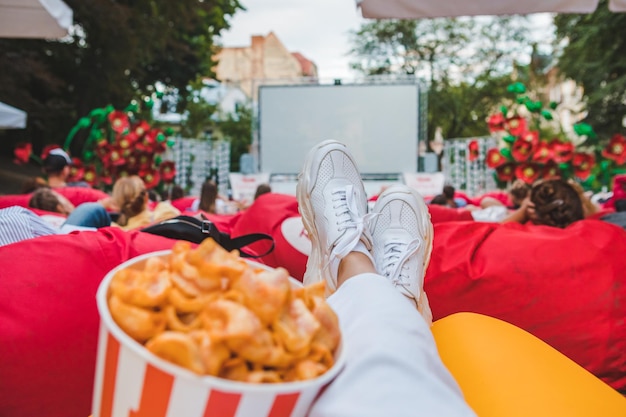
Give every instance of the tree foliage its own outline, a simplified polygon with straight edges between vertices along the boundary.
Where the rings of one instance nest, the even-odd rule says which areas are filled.
[[[218,134],[224,139],[230,142],[231,148],[231,154],[230,169],[234,172],[240,171],[240,159],[241,155],[250,151],[249,147],[252,140],[253,116],[252,105],[237,105],[235,113],[228,113],[224,118],[217,122]]]
[[[566,43],[559,59],[559,69],[563,75],[572,79],[583,86],[587,103],[588,116],[585,121],[594,127],[596,133],[606,138],[622,130],[622,120],[626,114],[626,47],[626,14],[608,11],[607,0],[602,0],[595,13],[584,15],[559,15],[555,17],[557,38]]]
[[[29,118],[27,130],[10,132],[12,140],[3,142],[12,148],[16,140],[23,139],[32,140],[36,147],[49,143],[62,143],[66,134],[77,119],[87,114],[91,109],[108,105],[123,109],[132,100],[152,93],[156,81],[184,92],[188,83],[199,75],[211,76],[212,58],[216,50],[215,37],[228,26],[227,18],[242,8],[238,0],[131,0],[95,0],[89,1],[65,0],[74,12],[75,32],[61,41],[2,39],[0,43],[0,60],[5,63],[0,74],[0,100],[25,110]],[[187,103],[182,99],[180,111]]]
[[[428,129],[431,139],[436,127],[441,127],[443,137],[452,138],[489,134],[484,121],[496,106],[514,76],[527,83],[530,74],[539,72],[538,68],[528,71],[534,49],[529,34],[529,26],[526,17],[502,17],[447,18],[412,20],[392,20],[376,21],[364,24],[352,36],[352,67],[366,75],[397,74],[410,74],[428,81]]]

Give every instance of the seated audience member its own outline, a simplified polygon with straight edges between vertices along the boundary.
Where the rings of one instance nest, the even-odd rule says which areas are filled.
[[[455,188],[451,185],[445,185],[442,193],[445,197],[447,201],[447,205],[452,208],[464,207],[467,203],[466,201],[460,198],[455,198],[455,194],[456,192]]]
[[[47,187],[43,187],[36,190],[32,195],[29,201],[29,208],[52,213],[58,213],[66,217],[51,215],[40,215],[24,207],[12,206],[0,210],[0,246],[32,238],[56,234],[63,234],[78,230],[94,230],[98,228],[110,226],[111,219],[103,204],[98,202],[80,204],[77,208],[62,195]]]
[[[437,195],[430,200],[429,204],[439,205],[449,207],[448,205],[448,201],[447,197],[443,194],[438,194],[440,195]]]
[[[526,223],[528,220],[534,224],[551,226],[560,228],[564,228],[577,221],[584,219],[584,213],[583,204],[578,192],[574,186],[566,180],[558,178],[536,182],[532,187],[530,191],[530,195],[522,202],[521,206],[501,222],[513,222]]]
[[[43,170],[47,177],[47,185],[53,188],[62,187],[91,187],[85,182],[67,182],[70,175],[70,166],[72,165],[72,161],[68,154],[61,148],[56,148],[51,150],[44,160],[43,165]]]
[[[172,187],[169,194],[169,200],[172,201],[179,199],[184,197],[185,195],[184,189],[179,185],[174,184]]]
[[[230,214],[236,212],[245,207],[236,202],[231,201],[220,195],[219,196],[218,188],[215,182],[211,180],[206,180],[202,185],[200,198],[193,202],[191,209],[192,211],[196,211],[200,210],[212,214]]]
[[[515,210],[519,208],[524,200],[528,195],[530,191],[531,186],[523,181],[517,178],[511,185],[507,192],[510,203],[507,208]],[[501,201],[493,197],[488,196],[481,199],[480,204],[480,208],[485,208],[495,206],[504,206],[505,204]]]
[[[265,183],[263,183],[258,186],[255,192],[254,199],[255,200],[261,195],[268,193],[270,193],[272,190],[270,185]]]
[[[158,202],[151,211],[148,206],[149,198],[149,193],[143,181],[140,177],[135,175],[118,179],[114,185],[111,198],[113,202],[119,209],[119,215],[116,221],[113,225],[120,227],[125,230],[130,230],[139,228],[180,215],[180,211],[174,207],[167,201]]]
[[[112,207],[108,199],[102,200],[98,202],[89,202],[81,204],[76,207],[66,198],[59,193],[48,187],[43,187],[36,190],[32,195],[29,201],[29,207],[53,213],[58,213],[68,217],[61,225],[61,231],[69,231],[71,225],[86,228],[98,228],[110,226],[111,220],[106,208]]]

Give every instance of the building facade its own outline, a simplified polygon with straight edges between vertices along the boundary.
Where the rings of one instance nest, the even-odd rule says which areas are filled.
[[[216,78],[223,83],[234,85],[241,89],[250,98],[256,100],[256,91],[259,84],[270,83],[274,80],[285,84],[291,79],[301,79],[305,76],[315,80],[318,76],[316,65],[299,52],[290,52],[272,31],[267,36],[255,35],[251,37],[251,45],[242,47],[225,47],[215,57],[218,62],[216,69]]]

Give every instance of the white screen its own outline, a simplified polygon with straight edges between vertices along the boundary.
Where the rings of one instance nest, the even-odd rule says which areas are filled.
[[[354,156],[362,174],[387,174],[417,171],[418,149],[418,107],[419,93],[417,84],[401,85],[331,85],[261,86],[259,90],[259,150],[261,171],[274,174],[296,174],[300,171],[307,153],[314,145],[328,139],[334,139],[346,144]]]

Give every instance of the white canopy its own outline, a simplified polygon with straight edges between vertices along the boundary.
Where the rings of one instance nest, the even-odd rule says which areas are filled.
[[[0,129],[25,128],[26,124],[27,114],[23,111],[8,105],[0,102]]]
[[[497,15],[526,14],[547,12],[558,13],[591,13],[597,8],[598,0],[435,0],[356,0],[364,18],[381,19],[390,18],[409,19],[486,15]],[[626,0],[610,0],[609,7],[613,12],[626,12]]]
[[[0,0],[0,38],[36,38],[55,39],[65,37],[73,21],[73,11],[62,0]]]

